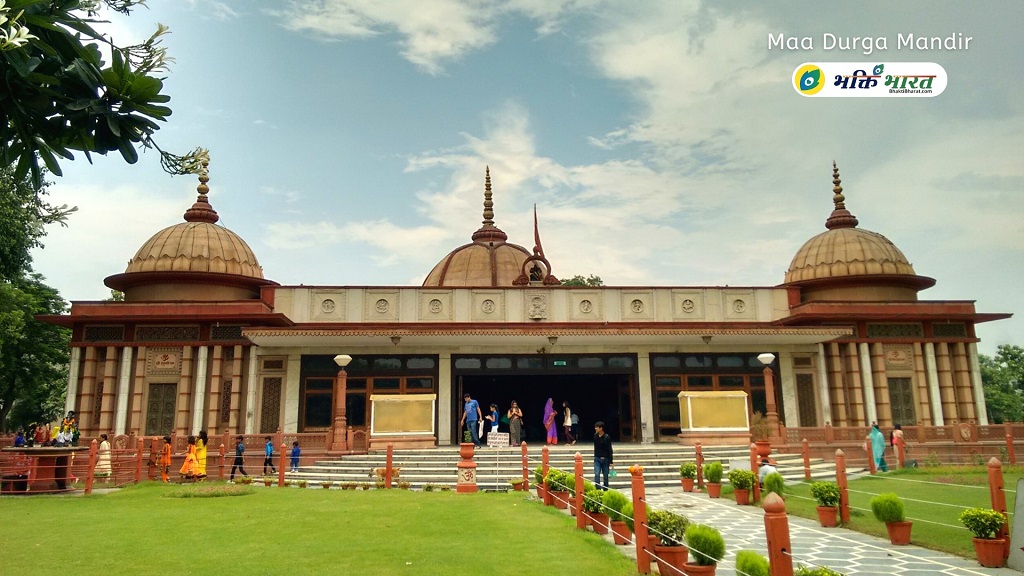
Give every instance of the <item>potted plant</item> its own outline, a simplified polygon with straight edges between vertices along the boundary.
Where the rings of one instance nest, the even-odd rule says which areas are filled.
[[[332,481],[323,480],[325,481],[321,481],[321,485],[323,489],[330,489],[332,485]]]
[[[784,489],[785,481],[781,474],[777,472],[773,472],[765,475],[762,497],[766,497],[770,493],[775,493],[784,499]]]
[[[555,508],[565,510],[568,506],[569,497],[568,474],[556,469],[550,468],[545,480],[548,487],[548,493]]]
[[[409,490],[411,487],[411,482],[407,481],[398,481],[396,486],[400,489],[405,490]]]
[[[533,470],[535,483],[534,484],[538,498],[545,499],[544,493],[545,489],[543,469],[542,466],[538,466]]]
[[[771,452],[770,439],[772,432],[767,419],[763,413],[755,411],[750,420],[750,425],[751,439],[755,443],[757,457],[759,461],[769,456]]]
[[[708,494],[710,498],[719,498],[721,491],[721,481],[723,474],[723,467],[721,462],[715,461],[704,463],[703,470],[703,474],[706,481]]]
[[[513,478],[509,480],[509,484],[512,486],[513,491],[526,491],[526,484],[522,477],[517,478]]]
[[[632,538],[631,528],[628,527],[625,517],[625,509],[628,504],[629,510],[629,515],[632,516],[632,504],[626,496],[615,490],[602,491],[602,502],[609,517],[611,531],[613,536],[613,540],[616,545],[628,544]]]
[[[886,524],[891,543],[895,545],[909,545],[912,522],[905,521],[904,506],[902,500],[894,493],[884,493],[871,498],[870,506],[875,517]]]
[[[602,491],[594,487],[584,491],[583,509],[594,532],[601,535],[608,534],[610,518],[604,509]]]
[[[681,478],[681,484],[684,492],[692,492],[697,472],[697,467],[695,463],[691,462],[685,462],[680,465],[679,471]]]
[[[717,564],[725,555],[725,542],[719,531],[712,527],[698,524],[691,524],[685,531],[686,541],[692,552],[691,562],[685,565],[683,572],[689,576],[714,575]]]
[[[265,486],[268,487],[272,486],[274,479],[272,476],[266,475],[262,477],[262,480]]]
[[[634,506],[632,501],[628,501],[623,507],[621,513],[630,533],[635,534],[635,515]],[[652,551],[659,541],[658,537],[648,530],[648,548]],[[650,515],[654,512],[649,505],[644,504],[648,520],[647,524],[650,529]]]
[[[372,485],[368,482],[363,482],[359,483],[359,488],[365,491],[366,490],[370,490],[371,486]]]
[[[756,475],[751,471],[742,469],[732,469],[728,474],[729,483],[733,488],[735,499],[738,505],[745,505],[749,504],[749,495],[754,483],[757,479]]]
[[[807,566],[801,565],[794,571],[794,576],[844,576],[844,575],[826,566]]]
[[[766,557],[752,550],[742,550],[737,552],[735,560],[735,566],[737,574],[744,574],[748,576],[771,576],[769,560]]]
[[[340,485],[343,491],[344,490],[354,490],[358,487],[357,483],[353,482],[342,482]]]
[[[687,530],[690,523],[686,516],[667,510],[652,510],[648,516],[648,525],[652,533],[658,538],[658,543],[653,547],[660,574],[666,575],[679,573],[687,562],[689,550],[685,544]]]
[[[1001,528],[1006,522],[1006,517],[1001,513],[991,509],[981,508],[968,508],[961,513],[959,519],[973,535],[973,541],[978,561],[983,567],[999,567],[1003,566],[1007,542],[1004,538],[997,538]]]
[[[817,511],[820,524],[824,527],[833,527],[837,526],[838,505],[840,500],[840,491],[836,482],[830,481],[811,482],[810,489],[811,495],[817,500]]]
[[[301,488],[306,488],[308,485],[308,480],[302,479],[298,481],[298,487]]]

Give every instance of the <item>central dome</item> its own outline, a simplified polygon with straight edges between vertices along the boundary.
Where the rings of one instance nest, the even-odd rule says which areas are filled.
[[[500,286],[511,286],[520,275],[527,259],[531,257],[531,253],[521,246],[507,242],[507,235],[494,225],[491,183],[488,167],[485,178],[485,195],[482,227],[472,235],[472,242],[455,249],[442,259],[431,271],[423,283],[424,287],[457,286],[461,287]]]

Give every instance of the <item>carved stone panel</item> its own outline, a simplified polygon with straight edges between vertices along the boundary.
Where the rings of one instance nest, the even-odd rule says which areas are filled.
[[[421,321],[452,321],[453,317],[452,291],[425,291],[419,291],[418,316]]]
[[[397,321],[399,317],[400,299],[400,293],[396,290],[367,290],[364,297],[364,320],[370,322],[393,321]]]
[[[722,299],[723,315],[725,319],[744,320],[753,320],[757,318],[757,310],[755,296],[753,290],[724,290],[722,293]]]
[[[603,295],[601,291],[593,290],[572,290],[569,294],[570,301],[569,306],[570,319],[574,320],[593,321],[601,320],[604,316]]]
[[[146,362],[146,376],[163,375],[169,375],[176,376],[180,375],[182,351],[181,347],[151,347],[146,350],[147,355]]]
[[[310,294],[310,310],[309,317],[315,321],[344,321],[346,318],[346,292],[341,290],[312,290]]]
[[[475,321],[506,321],[506,316],[505,295],[505,291],[489,290],[474,290],[472,293],[472,319]]]
[[[672,317],[675,320],[703,320],[705,316],[704,295],[702,291],[672,290],[672,297],[673,306]]]
[[[622,316],[623,320],[649,320],[654,319],[654,290],[623,290],[620,295]]]
[[[542,320],[546,320],[548,317],[550,291],[546,290],[532,290],[524,292],[526,314],[529,319],[537,321]]]

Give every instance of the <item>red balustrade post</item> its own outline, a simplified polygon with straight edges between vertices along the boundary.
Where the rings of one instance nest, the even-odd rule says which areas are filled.
[[[393,472],[393,443],[389,442],[386,447],[386,462],[385,477],[386,489],[391,489]]]
[[[149,464],[148,476],[150,480],[156,480],[156,472],[160,450],[160,438],[154,437],[151,442]]]
[[[1005,437],[1006,444],[1008,456],[1008,458],[1010,465],[1016,465],[1016,461],[1012,434],[1008,433]],[[1013,430],[1008,426],[1007,424],[1008,429]]]
[[[91,494],[94,480],[94,469],[96,465],[98,446],[97,440],[93,439],[90,443],[85,488],[85,495]]]
[[[988,472],[988,479],[990,494],[990,498],[992,509],[1000,513],[1004,516],[1004,523],[996,534],[996,538],[1001,538],[1005,540],[1006,544],[1004,547],[1004,559],[1008,557],[1009,547],[1008,518],[1004,488],[1004,478],[1001,464],[998,459],[993,457],[989,461],[987,466]]]
[[[698,441],[695,445],[695,457],[697,468],[697,483],[698,489],[704,489],[703,468],[704,458],[702,452],[701,444]]]
[[[629,469],[631,476],[631,489],[634,513],[634,533],[636,549],[637,567],[637,572],[643,574],[650,574],[650,555],[654,550],[648,550],[649,542],[647,521],[645,488],[642,467],[632,465]]]
[[[841,449],[837,449],[835,457],[836,469],[836,479],[840,494],[839,511],[842,522],[847,523],[850,521],[850,514],[848,488],[846,469],[846,462],[845,455]]]
[[[825,429],[825,440],[826,444],[831,444],[835,441],[834,434],[834,430],[830,422],[826,422]]]
[[[811,481],[810,453],[809,440],[805,437],[802,441],[802,452],[805,481]]]
[[[896,438],[894,447],[896,451],[898,463],[898,468],[905,468],[905,443],[902,438]]]
[[[523,490],[528,492],[530,488],[528,470],[529,466],[528,455],[528,449],[527,444],[524,440],[521,444],[522,477],[524,486]]]
[[[759,476],[758,462],[755,443],[750,443],[749,453],[751,470],[754,474]],[[755,479],[752,489],[752,504],[758,502],[760,498],[760,484],[759,479]]]
[[[764,504],[765,515],[764,520],[771,576],[794,576],[791,551],[790,531],[784,501],[778,494],[772,493],[766,497]]]
[[[220,480],[223,480],[225,475],[225,446],[222,442],[219,447],[218,452],[218,475]]]
[[[586,528],[586,517],[583,509],[584,493],[584,480],[583,476],[584,470],[582,453],[576,452],[574,456],[575,494],[576,518],[576,527],[582,530]]]
[[[286,454],[288,449],[287,444],[282,442],[280,445],[280,449],[278,469],[278,479],[277,483],[278,487],[285,487],[285,482],[286,458]]]
[[[545,479],[546,478],[550,468],[549,461],[549,448],[545,445],[542,449],[542,473]]]
[[[871,440],[869,436],[865,441],[865,449],[868,461],[868,469],[870,474],[875,476],[876,470],[875,461],[873,455]]]
[[[135,480],[136,484],[140,483],[142,478],[142,468],[144,449],[144,438],[138,438],[136,444],[137,448],[136,453]]]

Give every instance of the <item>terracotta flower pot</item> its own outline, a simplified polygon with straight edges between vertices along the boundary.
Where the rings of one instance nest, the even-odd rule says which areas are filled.
[[[654,552],[659,571],[662,576],[680,576],[683,572],[683,568],[688,559],[688,549],[684,546],[663,546],[659,544],[654,547]]]
[[[613,536],[613,540],[616,545],[623,545],[630,544],[632,539],[632,533],[624,521],[616,520],[610,522],[610,529]]]
[[[569,491],[549,491],[553,500],[553,504],[555,508],[560,510],[564,510],[568,508]]]
[[[716,573],[716,569],[717,565],[714,564],[710,565],[705,565],[685,564],[683,568],[684,573],[688,576],[714,576]]]
[[[692,492],[694,487],[695,480],[692,478],[681,478],[681,484],[684,492]]]
[[[705,485],[709,498],[720,498],[721,492],[721,483],[710,483],[710,482]]]
[[[596,534],[604,535],[608,533],[610,519],[608,514],[598,512],[594,513],[588,513],[587,514],[590,520],[590,524]]]
[[[570,499],[568,503],[568,508],[571,516],[574,517],[577,515],[577,510],[576,503],[575,499]]]
[[[460,457],[465,460],[471,459],[474,455],[474,445],[471,443],[460,443]]]
[[[738,505],[749,505],[750,491],[749,489],[734,489],[733,493],[734,493],[735,500]]]
[[[554,506],[553,493],[549,487],[545,486],[542,496],[544,504],[548,506]]]
[[[543,486],[539,484],[535,486],[537,497],[543,500],[544,496],[543,492],[544,490]]]
[[[1002,567],[1004,563],[1004,555],[1006,547],[1006,539],[988,539],[972,538],[974,545],[977,559],[980,565],[984,567]]]
[[[817,506],[817,510],[819,521],[822,527],[837,527],[838,508],[834,506]]]
[[[770,441],[766,440],[757,440],[755,443],[755,449],[758,461],[759,461],[765,458],[768,458],[771,452],[771,446]]]
[[[912,522],[908,521],[902,522],[892,522],[886,524],[887,529],[890,540],[893,545],[908,545],[910,542],[911,530]]]

